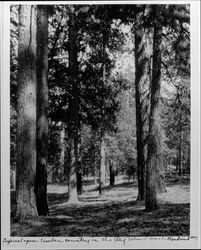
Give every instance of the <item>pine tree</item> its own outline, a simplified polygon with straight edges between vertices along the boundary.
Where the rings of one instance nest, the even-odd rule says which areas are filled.
[[[69,195],[68,200],[69,203],[78,203],[77,190],[77,176],[78,154],[78,127],[79,123],[78,118],[78,73],[77,50],[77,41],[76,28],[75,8],[72,4],[69,8],[69,63],[70,77],[71,87],[72,85],[71,95],[69,103],[70,127],[69,135],[70,149],[70,156],[69,171],[68,194]]]
[[[35,188],[38,214],[46,216],[49,213],[48,209],[47,194],[47,176],[48,154],[48,110],[48,84],[47,80],[48,74],[48,19],[47,6],[38,5],[37,18],[37,154],[36,177]]]
[[[158,174],[160,167],[159,168],[160,160],[160,127],[159,123],[160,101],[161,76],[161,52],[162,30],[162,25],[159,20],[155,20],[154,27],[153,50],[153,67],[152,65],[153,72],[151,82],[151,102],[149,120],[149,128],[147,156],[146,182],[146,198],[145,202],[146,206],[146,210],[149,211],[153,210],[157,208],[157,185],[159,174]],[[155,16],[160,16],[161,12],[161,7],[162,6],[158,5],[153,7]]]
[[[101,118],[100,139],[101,143],[100,148],[100,163],[99,180],[100,178],[99,185],[99,194],[102,195],[103,193],[103,192],[102,188],[104,187],[106,180],[105,181],[106,169],[105,148],[104,129],[104,116],[105,108],[104,91],[104,87],[106,83],[106,60],[105,62],[106,52],[105,53],[106,46],[107,34],[105,30],[103,30],[102,39],[102,82],[101,101]]]
[[[19,37],[18,60],[18,87],[17,110],[17,127],[17,167],[16,172],[17,206],[16,217],[18,220],[22,220],[32,218],[36,218],[38,214],[36,206],[36,199],[34,189],[36,174],[36,6],[30,5],[19,5]]]
[[[151,69],[150,71],[151,63],[151,47],[152,43],[151,40],[150,31],[143,22],[142,18],[144,14],[140,13],[137,16],[137,22],[134,28],[135,28],[135,85],[136,117],[136,127],[137,149],[137,165],[138,187],[138,200],[145,200],[145,163],[146,159],[145,154],[145,127],[146,117],[143,113],[148,113],[149,99],[147,98],[149,93],[151,74]],[[145,10],[149,11],[149,5]]]

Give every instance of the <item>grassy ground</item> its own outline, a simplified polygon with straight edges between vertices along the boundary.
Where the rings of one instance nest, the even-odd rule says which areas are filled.
[[[36,220],[29,220],[21,223],[11,220],[11,236],[61,236],[65,237],[70,236],[147,236],[171,236],[180,235],[182,236],[189,235],[190,225],[190,187],[188,178],[184,178],[177,180],[174,177],[167,182],[166,188],[166,192],[158,196],[159,202],[159,209],[153,212],[146,212],[143,203],[136,202],[137,194],[137,186],[133,183],[118,181],[114,188],[105,187],[105,194],[100,198],[98,194],[97,186],[92,184],[84,186],[84,192],[79,197],[80,202],[76,205],[68,205],[67,200],[67,188],[63,185],[48,185],[48,193],[50,213],[50,217],[41,217]]]

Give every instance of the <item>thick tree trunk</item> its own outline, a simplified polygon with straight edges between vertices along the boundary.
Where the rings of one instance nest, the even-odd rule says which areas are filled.
[[[143,92],[149,87],[150,83],[150,59],[151,51],[149,41],[150,40],[149,33],[146,28],[144,28],[142,24],[139,23],[135,28],[135,90],[136,112],[136,126],[137,148],[137,166],[138,188],[138,200],[141,201],[145,199],[145,154],[144,131],[144,120],[143,113],[144,109],[145,95]]]
[[[49,214],[47,197],[47,175],[48,153],[48,120],[47,116],[48,104],[48,84],[47,80],[48,74],[48,20],[47,7],[42,5],[38,5],[37,22],[37,155],[36,176],[35,189],[38,214],[41,215],[46,216]]]
[[[77,146],[74,138],[71,138],[70,145],[70,161],[69,172],[68,189],[68,202],[71,203],[76,203],[78,202],[77,189],[77,154],[76,156]]]
[[[34,218],[38,216],[36,205],[36,199],[34,189],[36,170],[36,7],[31,5],[20,5],[19,10],[19,37],[18,60],[18,95],[17,114],[18,112],[17,121],[17,155],[16,184],[17,198],[16,196],[17,204],[16,219],[21,220]]]
[[[78,73],[77,50],[76,41],[77,34],[76,30],[75,15],[74,6],[71,5],[69,11],[70,9],[69,18],[69,62],[70,76],[70,80],[72,88],[72,92],[69,104],[70,122],[70,131],[69,135],[70,147],[70,162],[69,179],[68,188],[69,186],[68,193],[69,196],[68,201],[70,203],[76,203],[78,202],[77,191],[77,175],[78,153],[78,83],[77,79]]]
[[[160,153],[160,149],[161,145],[160,146],[159,119],[160,92],[161,82],[161,52],[160,48],[162,39],[162,26],[160,21],[156,21],[154,29],[153,50],[153,72],[151,86],[151,102],[149,122],[149,130],[148,145],[147,160],[146,183],[146,203],[145,201],[147,211],[151,211],[157,208],[157,188],[158,184],[157,184],[159,176]],[[155,12],[157,16],[160,16],[160,6],[155,6],[156,9]]]

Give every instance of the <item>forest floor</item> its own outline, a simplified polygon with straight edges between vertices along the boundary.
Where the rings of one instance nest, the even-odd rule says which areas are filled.
[[[60,236],[64,237],[73,236],[87,236],[89,237],[94,236],[98,237],[105,236],[111,237],[126,236],[186,236],[190,234],[190,179],[184,178],[169,178],[166,184],[166,192],[159,195],[159,206],[158,210],[151,212],[146,212],[144,204],[136,201],[137,197],[137,184],[129,182],[122,178],[116,181],[116,185],[113,187],[105,186],[104,195],[100,197],[96,186],[92,183],[85,183],[83,187],[84,191],[79,197],[79,204],[70,206],[67,202],[67,187],[64,185],[48,185],[48,194],[50,214],[49,217],[43,217],[33,220],[28,220],[24,222],[15,222],[11,218],[11,236],[39,236],[43,237],[48,236]]]

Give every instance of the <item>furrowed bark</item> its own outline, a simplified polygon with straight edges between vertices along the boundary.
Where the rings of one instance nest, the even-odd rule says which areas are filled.
[[[48,153],[48,79],[47,81],[48,75],[48,19],[47,6],[42,5],[38,5],[37,22],[37,155],[36,176],[35,189],[38,214],[45,216],[49,215],[47,196],[47,175]]]
[[[71,4],[69,11],[69,62],[70,74],[70,78],[72,89],[72,91],[69,105],[70,115],[70,130],[71,130],[69,134],[70,148],[70,160],[69,179],[68,188],[69,186],[68,195],[69,195],[68,200],[69,203],[76,203],[78,202],[77,191],[77,176],[78,154],[78,81],[77,77],[78,73],[77,50],[76,39],[77,35],[75,17],[75,11],[73,6]]]
[[[136,127],[137,149],[137,166],[138,188],[138,200],[142,202],[145,198],[145,151],[144,128],[145,130],[143,113],[144,109],[144,104],[142,100],[145,100],[145,94],[143,94],[145,90],[149,88],[150,84],[150,58],[151,54],[150,41],[150,35],[148,29],[144,27],[141,20],[138,20],[139,24],[135,26],[135,90],[136,112]]]
[[[32,5],[20,5],[19,10],[19,37],[18,60],[18,76],[17,121],[17,158],[16,181],[16,196],[17,204],[16,219],[22,221],[26,219],[32,219],[38,217],[38,214],[36,206],[36,200],[34,188],[36,173],[36,7]]]
[[[160,49],[162,38],[162,26],[160,21],[156,21],[154,28],[153,51],[153,72],[151,86],[151,102],[149,122],[149,130],[147,160],[146,183],[146,199],[145,203],[147,211],[151,211],[157,209],[157,188],[158,178],[160,178],[159,174],[160,154],[160,136],[159,129],[160,131],[159,120],[160,95],[161,81],[161,49]],[[160,16],[160,6],[156,5],[155,8],[155,12],[157,16]]]

